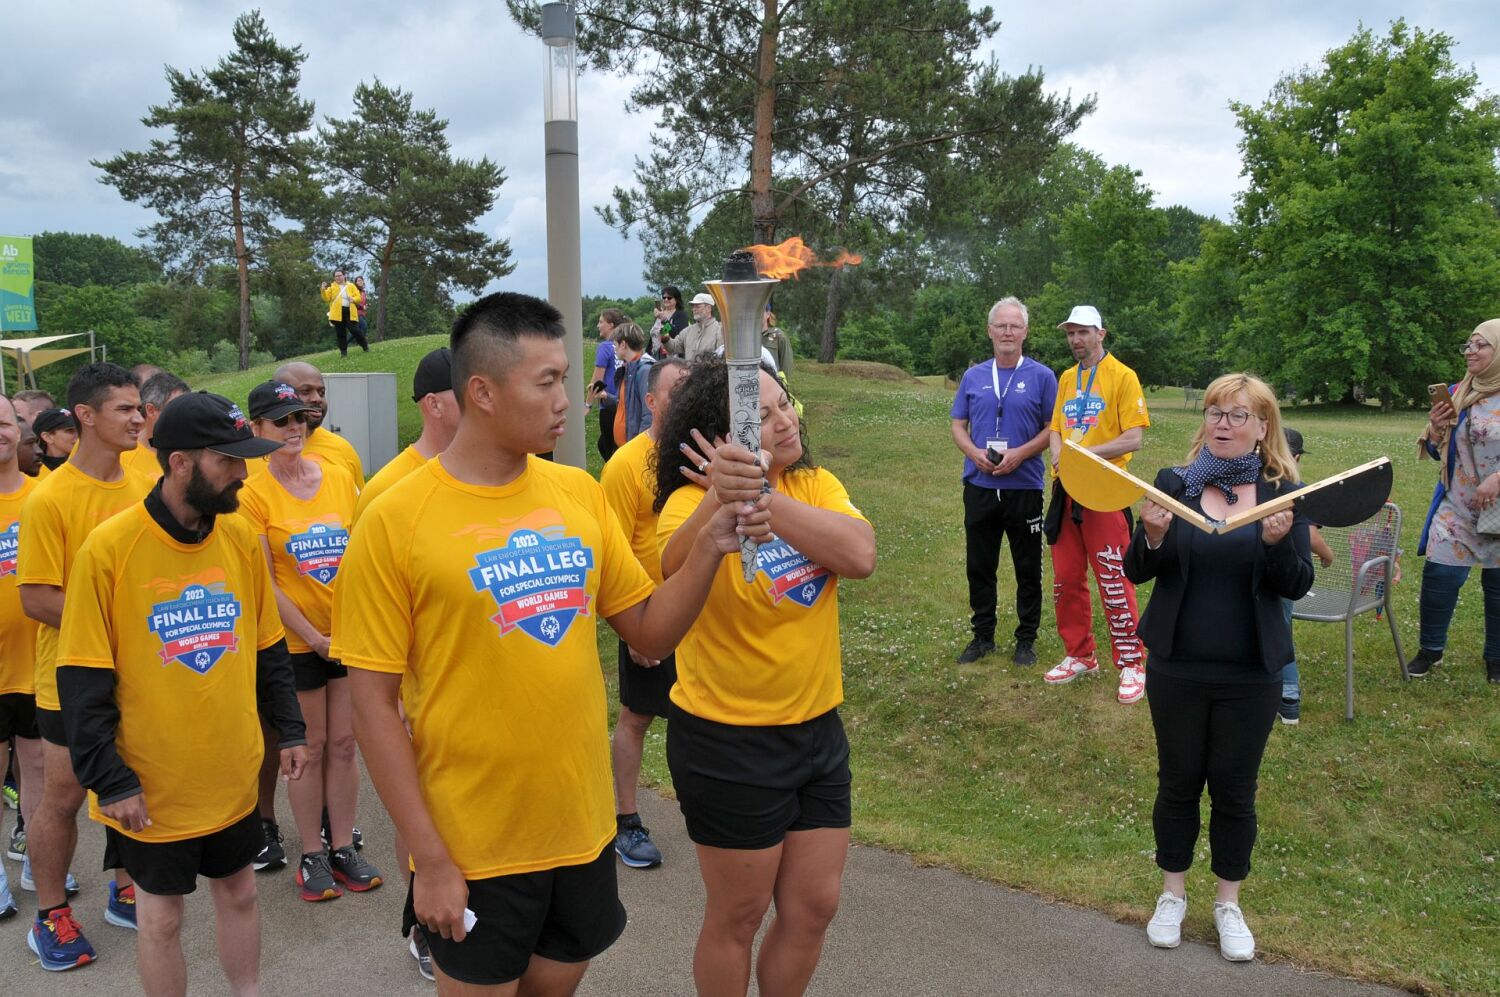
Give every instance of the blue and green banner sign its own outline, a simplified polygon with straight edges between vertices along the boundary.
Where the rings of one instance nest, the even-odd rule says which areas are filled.
[[[0,236],[0,331],[37,330],[33,279],[34,273],[32,238],[27,237]]]

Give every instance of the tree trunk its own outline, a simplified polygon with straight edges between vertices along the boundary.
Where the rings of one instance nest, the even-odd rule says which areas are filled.
[[[838,339],[838,330],[842,307],[842,303],[840,291],[844,276],[844,269],[837,269],[832,272],[827,293],[824,320],[820,344],[819,361],[825,363],[832,363],[837,359]]]
[[[753,219],[753,240],[759,244],[771,244],[775,239],[778,219],[772,187],[773,133],[776,98],[775,76],[779,20],[777,0],[765,0],[758,58],[753,136],[750,161],[751,204]]]
[[[389,274],[392,265],[391,260],[395,241],[394,234],[388,236],[385,248],[380,261],[380,274],[378,284],[378,297],[375,336],[376,341],[383,341],[385,337],[386,319],[386,308]]]
[[[240,370],[248,370],[249,362],[251,317],[248,257],[243,220],[239,171],[236,170],[235,182],[232,188],[232,213],[235,241],[235,250],[239,290],[239,349],[238,366]]]

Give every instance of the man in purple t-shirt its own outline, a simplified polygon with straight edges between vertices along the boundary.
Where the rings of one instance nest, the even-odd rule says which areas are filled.
[[[972,663],[995,651],[997,575],[1002,537],[1009,541],[1016,582],[1015,664],[1033,665],[1042,604],[1042,531],[1044,468],[1041,453],[1048,447],[1049,427],[1057,390],[1057,377],[1048,367],[1021,354],[1028,330],[1028,311],[1016,297],[1007,297],[993,304],[987,319],[994,357],[970,368],[961,379],[951,411],[953,440],[965,457],[963,473],[967,571],[973,638],[957,659],[961,663]]]

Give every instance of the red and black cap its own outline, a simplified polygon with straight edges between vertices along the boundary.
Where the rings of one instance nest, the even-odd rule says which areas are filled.
[[[220,395],[199,391],[178,396],[167,403],[159,415],[150,444],[157,452],[169,452],[205,449],[229,456],[247,459],[264,456],[280,448],[282,444],[257,437],[252,432],[249,421],[235,403]]]
[[[303,402],[294,387],[283,382],[269,380],[257,385],[250,393],[248,401],[249,413],[252,420],[266,419],[275,420],[298,411],[312,411],[312,407]]]

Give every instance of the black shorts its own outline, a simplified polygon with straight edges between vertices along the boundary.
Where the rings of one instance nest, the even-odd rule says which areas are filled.
[[[630,658],[628,646],[622,639],[618,643],[619,664],[618,668],[619,696],[621,704],[635,713],[653,716],[666,716],[670,706],[669,692],[676,680],[675,655],[670,655],[652,669],[638,665]]]
[[[0,743],[12,738],[37,739],[39,735],[37,724],[37,713],[34,695],[23,693],[0,693]]]
[[[335,660],[328,660],[313,652],[309,651],[289,654],[294,674],[295,689],[300,692],[317,690],[325,687],[330,680],[347,678],[347,667]]]
[[[60,710],[50,710],[38,707],[34,710],[38,733],[42,739],[52,744],[66,748],[68,745],[65,728]]]
[[[692,715],[674,704],[669,711],[667,758],[674,787],[691,841],[716,848],[761,849],[780,844],[787,832],[824,828],[848,828],[851,823],[851,779],[848,742],[836,709],[801,724],[766,726],[739,726],[723,724]]]
[[[612,842],[596,859],[581,865],[468,881],[468,907],[477,916],[476,924],[460,944],[432,932],[424,932],[434,961],[444,974],[458,981],[478,985],[500,985],[521,978],[534,955],[562,963],[581,963],[592,959],[613,945],[625,928],[626,914],[618,896],[615,859]],[[409,885],[403,921],[404,936],[416,925],[412,889]]]
[[[142,889],[154,895],[176,896],[194,893],[199,875],[214,879],[226,878],[247,867],[264,844],[264,834],[257,811],[253,811],[234,824],[204,836],[171,842],[142,842],[106,825],[106,849],[112,851],[112,856]]]

